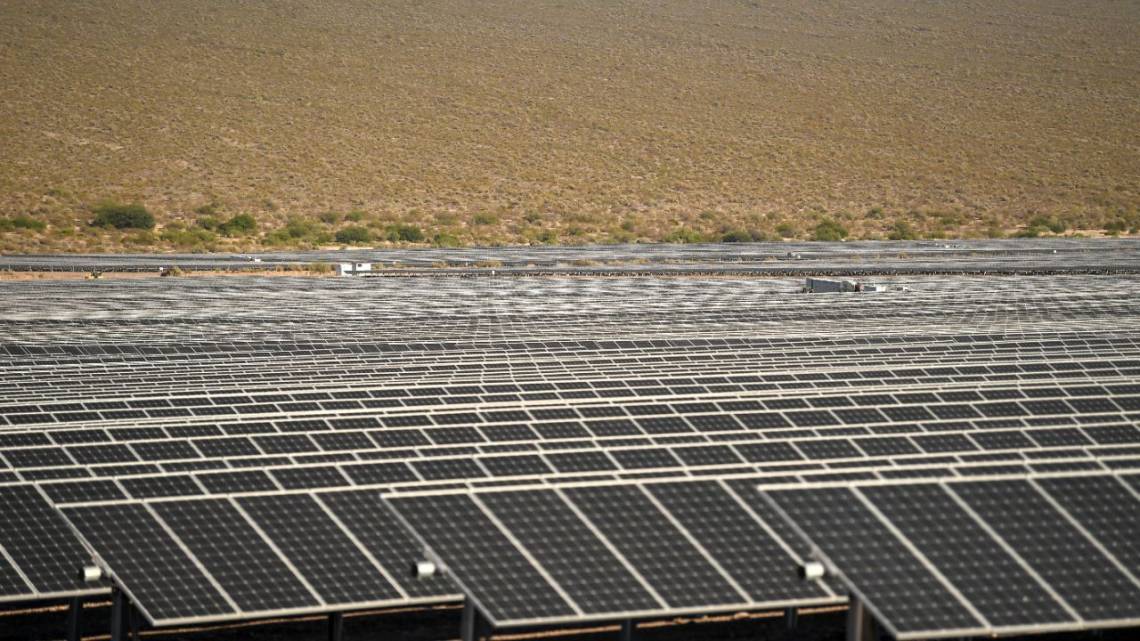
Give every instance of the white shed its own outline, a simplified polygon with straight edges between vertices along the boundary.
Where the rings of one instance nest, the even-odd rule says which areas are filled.
[[[350,262],[336,263],[336,272],[337,276],[352,276],[371,272],[372,268],[372,264],[363,262],[352,263]]]

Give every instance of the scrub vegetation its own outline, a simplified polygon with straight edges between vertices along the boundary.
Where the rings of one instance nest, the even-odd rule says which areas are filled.
[[[1140,3],[1115,0],[994,0],[987,2],[884,0],[653,2],[585,0],[429,0],[425,2],[204,0],[200,2],[11,0],[0,5],[0,252],[239,250],[349,246],[652,242],[735,242],[788,239],[929,238],[1136,234],[1140,214]]]

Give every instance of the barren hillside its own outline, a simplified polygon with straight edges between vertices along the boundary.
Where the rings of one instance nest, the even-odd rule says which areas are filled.
[[[1001,235],[1033,226],[1033,233],[1134,229],[1140,221],[1140,4],[1130,0],[534,0],[366,0],[294,1],[4,0],[0,10],[0,251],[226,248],[383,242],[503,243],[812,237],[823,229],[853,237]],[[101,203],[143,204],[158,220],[151,231],[95,229],[89,225]],[[257,225],[226,226],[245,212]]]

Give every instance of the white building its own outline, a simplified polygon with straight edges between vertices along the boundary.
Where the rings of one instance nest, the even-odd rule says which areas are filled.
[[[373,264],[360,262],[355,263],[347,262],[336,264],[336,276],[352,276],[371,272]]]

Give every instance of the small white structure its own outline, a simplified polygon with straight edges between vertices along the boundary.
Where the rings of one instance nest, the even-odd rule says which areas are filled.
[[[357,263],[346,262],[336,264],[336,276],[353,276],[363,274],[370,273],[372,269],[372,263],[357,262]]]

